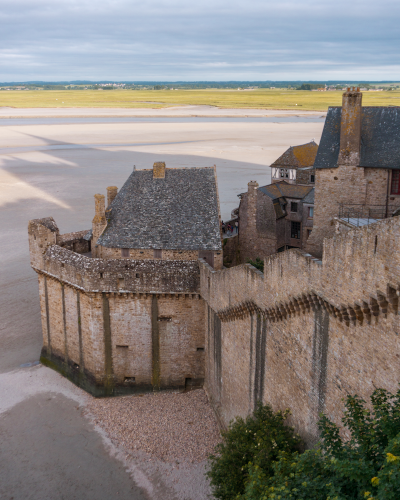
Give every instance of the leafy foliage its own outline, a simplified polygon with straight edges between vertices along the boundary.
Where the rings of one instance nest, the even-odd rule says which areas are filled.
[[[372,412],[367,409],[365,401],[357,396],[347,396],[343,421],[350,434],[350,439],[344,442],[340,435],[340,428],[323,415],[319,422],[322,440],[319,446],[302,454],[280,453],[279,459],[272,465],[272,474],[262,470],[255,462],[249,465],[245,492],[240,498],[244,500],[294,499],[301,500],[392,500],[400,498],[400,391],[393,395],[382,389],[376,389],[371,397]]]
[[[257,257],[255,261],[248,259],[247,262],[262,272],[264,271],[264,260],[263,260],[258,257]]]
[[[209,458],[210,469],[208,474],[215,498],[222,500],[230,500],[236,498],[237,494],[243,493],[248,473],[247,467],[250,462],[267,476],[273,475],[272,463],[277,460],[279,451],[291,453],[298,449],[301,443],[300,438],[294,434],[293,428],[285,425],[285,421],[289,415],[289,411],[274,413],[270,406],[259,403],[253,414],[245,419],[239,417],[231,423],[228,430],[223,433],[223,442],[217,446],[216,453]]]

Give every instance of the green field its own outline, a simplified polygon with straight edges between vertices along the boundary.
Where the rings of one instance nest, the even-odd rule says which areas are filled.
[[[341,106],[342,91],[315,92],[307,91],[283,90],[279,89],[273,90],[264,89],[248,91],[226,90],[211,90],[123,90],[101,91],[96,90],[36,91],[0,91],[0,107],[31,108],[46,108],[50,107],[69,108],[83,107],[132,108],[160,108],[177,105],[208,105],[223,108],[246,108],[326,111],[329,106]],[[400,106],[400,91],[384,91],[380,92],[363,92],[363,105],[370,106]]]

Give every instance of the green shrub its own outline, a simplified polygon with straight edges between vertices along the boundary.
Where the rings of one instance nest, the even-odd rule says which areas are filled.
[[[245,493],[240,499],[245,500],[315,500],[392,500],[400,498],[400,391],[393,395],[382,389],[376,389],[371,397],[372,412],[367,409],[365,401],[357,396],[347,396],[343,421],[350,434],[350,440],[343,442],[339,427],[325,416],[321,416],[319,423],[322,439],[319,446],[302,454],[281,453],[278,460],[272,465],[272,474],[266,473],[255,463],[249,464]]]
[[[258,257],[257,257],[255,261],[248,259],[247,262],[262,272],[264,271],[264,260],[263,260]]]
[[[247,466],[250,462],[256,466],[268,476],[273,474],[272,464],[278,457],[279,450],[290,453],[299,448],[301,441],[299,437],[295,435],[293,429],[284,423],[290,413],[289,411],[273,413],[271,406],[258,404],[253,414],[245,419],[239,418],[230,424],[228,431],[223,432],[223,441],[216,448],[215,454],[209,457],[210,470],[207,474],[211,484],[215,498],[222,500],[232,500],[239,494],[243,494],[248,472]]]

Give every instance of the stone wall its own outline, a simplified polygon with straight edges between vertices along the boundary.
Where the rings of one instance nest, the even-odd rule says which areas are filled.
[[[375,387],[383,387],[391,391],[397,391],[400,374],[399,362],[400,354],[398,298],[400,291],[400,257],[396,250],[400,242],[400,218],[392,218],[358,229],[345,232],[325,241],[323,262],[299,250],[290,250],[265,259],[264,275],[247,264],[217,272],[202,264],[201,270],[201,295],[208,304],[206,320],[206,389],[221,421],[225,425],[237,415],[246,416],[254,407],[257,400],[268,402],[277,410],[290,407],[292,411],[291,421],[310,447],[318,438],[317,420],[319,412],[323,411],[339,425],[343,409],[342,397],[356,393],[367,399]]]
[[[141,260],[146,259],[154,260],[154,249],[126,249],[129,253],[129,257],[122,256],[122,248],[110,248],[98,245],[96,248],[96,257],[104,259],[119,259],[124,258]],[[185,261],[195,261],[199,259],[199,250],[168,250],[162,249],[160,259],[164,260]],[[213,252],[209,251],[205,251],[205,253],[212,254],[212,261],[213,259],[215,269],[222,269],[222,263],[223,255],[222,251]]]
[[[277,240],[275,227],[276,223],[276,216],[271,199],[258,190],[258,182],[250,182],[248,185],[248,192],[243,195],[240,203],[239,212],[239,236],[240,262],[245,263],[250,259],[263,258],[276,252],[276,247]]]

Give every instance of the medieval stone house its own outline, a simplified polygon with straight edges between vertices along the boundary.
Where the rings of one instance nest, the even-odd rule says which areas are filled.
[[[182,169],[166,168],[163,162],[154,163],[153,170],[134,170],[118,194],[116,187],[108,187],[108,206],[105,210],[105,196],[96,194],[96,212],[92,225],[92,256],[103,258],[124,258],[174,260],[196,260],[200,257],[217,269],[222,268],[221,235],[219,225],[219,208],[215,170],[211,168],[198,168]]]
[[[240,251],[240,261],[245,263],[249,259],[263,258],[272,254],[292,248],[302,248],[310,235],[313,225],[314,199],[314,187],[309,185],[288,184],[285,180],[270,185],[259,187],[257,182],[252,181],[248,185],[247,193],[242,194],[239,209],[239,235],[235,238]]]
[[[309,143],[297,146],[292,146],[283,153],[275,162],[270,165],[271,169],[271,179],[273,183],[284,181],[290,184],[314,185],[315,181],[315,175],[314,162],[318,150],[318,146],[313,140]]]
[[[156,163],[152,170],[133,171],[119,193],[115,187],[108,188],[108,206],[106,211],[104,195],[96,195],[92,235],[86,231],[61,235],[52,217],[29,222],[29,238],[32,268],[38,273],[43,333],[42,362],[58,370],[79,385],[95,395],[116,394],[202,385],[204,378],[204,323],[205,305],[199,294],[199,259],[216,269],[222,268],[219,204],[215,168],[166,169],[164,163]]]
[[[333,236],[335,232],[334,218],[349,217],[357,219],[381,219],[389,216],[400,204],[400,107],[362,107],[362,93],[353,88],[343,94],[342,107],[329,107],[315,163],[315,211],[313,232],[307,242],[307,251],[321,257],[324,238]]]
[[[248,185],[248,192],[240,195],[240,205],[236,212],[239,223],[239,234],[228,242],[224,249],[225,261],[226,265],[242,263],[258,258],[262,259],[272,254],[293,248],[303,248],[311,232],[313,226],[315,170],[313,166],[318,147],[315,141],[306,144],[288,148],[271,166],[272,184],[260,187],[257,182],[252,181]]]

